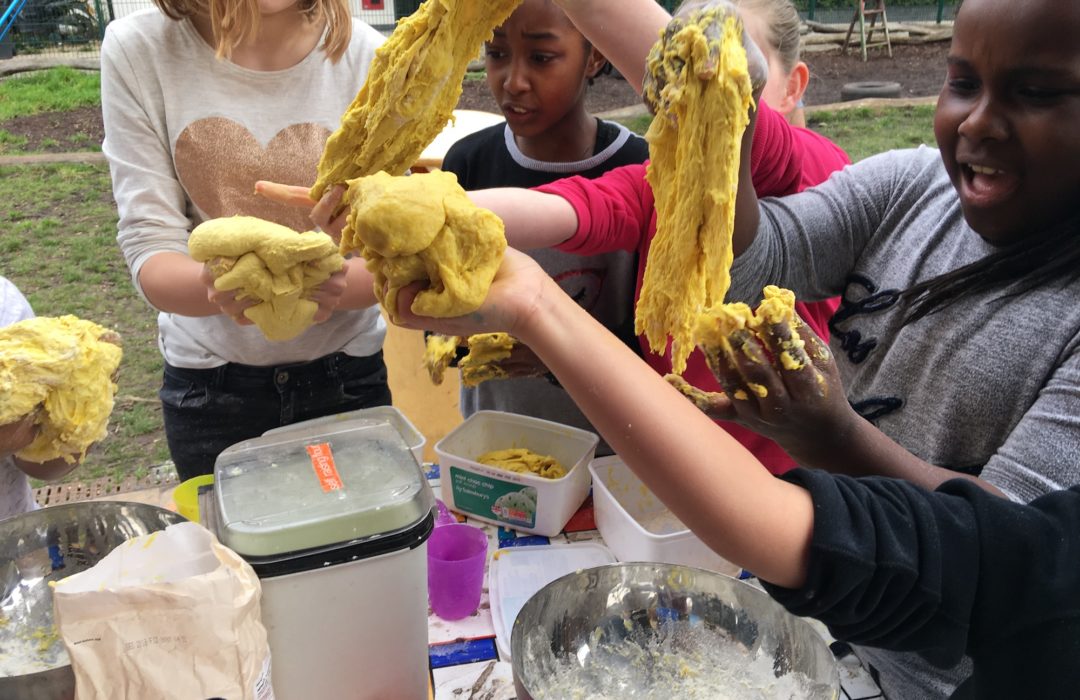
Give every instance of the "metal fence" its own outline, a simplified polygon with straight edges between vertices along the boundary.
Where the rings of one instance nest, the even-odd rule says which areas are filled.
[[[0,0],[0,60],[16,55],[78,53],[96,56],[106,23],[136,11],[153,7],[151,0]],[[398,18],[407,16],[418,8],[423,0],[350,0],[354,15],[381,30],[389,32]],[[939,21],[953,18],[958,0],[921,0],[922,4],[912,5],[912,0],[901,0],[888,4],[889,20],[910,21]],[[852,17],[851,0],[796,0],[796,5],[804,18],[827,23],[847,23]],[[681,0],[657,0],[671,12]]]

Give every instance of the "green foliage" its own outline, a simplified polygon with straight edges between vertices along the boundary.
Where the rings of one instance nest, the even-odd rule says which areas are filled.
[[[832,112],[816,112],[808,115],[808,127],[826,136],[843,148],[854,162],[871,155],[893,149],[915,147],[922,144],[936,146],[933,130],[933,105],[905,107],[862,107]]]
[[[82,72],[65,66],[12,77],[0,81],[0,122],[16,117],[54,111],[64,111],[83,107],[100,105],[100,76],[98,72]]]

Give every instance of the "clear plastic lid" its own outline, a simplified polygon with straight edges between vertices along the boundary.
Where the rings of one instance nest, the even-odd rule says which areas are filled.
[[[333,548],[391,537],[417,525],[429,515],[435,499],[417,461],[399,432],[390,423],[359,420],[314,426],[307,432],[295,431],[260,437],[232,446],[218,457],[215,467],[215,491],[220,517],[220,536],[223,543],[245,557],[284,558],[294,553]]]

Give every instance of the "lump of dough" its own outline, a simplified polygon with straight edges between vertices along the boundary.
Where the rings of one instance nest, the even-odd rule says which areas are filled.
[[[294,338],[310,326],[319,305],[307,298],[315,288],[344,267],[344,260],[331,236],[313,231],[301,233],[282,225],[249,216],[235,216],[208,220],[195,228],[189,237],[188,246],[193,260],[210,263],[218,291],[237,290],[237,299],[253,299],[259,302],[244,311],[269,340],[282,341]]]
[[[54,318],[40,317],[24,320],[0,329],[0,425],[10,424],[34,413],[39,430],[36,439],[16,455],[29,461],[44,462],[61,457],[70,464],[82,457],[90,445],[105,437],[117,387],[113,380],[122,356],[117,334],[92,322],[68,315]]]
[[[459,336],[447,336],[436,334],[432,334],[426,337],[425,350],[422,361],[433,383],[437,385],[441,384],[444,378],[445,371],[449,366],[456,355],[458,346],[461,340]]]
[[[428,287],[417,295],[410,308],[415,314],[433,317],[455,317],[472,312],[482,304],[501,261],[506,245],[503,223],[495,214],[472,204],[452,173],[438,171],[396,178],[383,172],[350,181],[345,196],[350,205],[347,231],[343,232],[342,251],[358,250],[375,278],[375,292],[391,319],[397,320],[397,293],[403,287],[418,280],[428,282]],[[356,238],[348,238],[350,229]]]
[[[508,333],[498,332],[472,335],[468,339],[469,354],[459,362],[462,384],[467,387],[474,387],[485,381],[504,378],[508,375],[497,362],[509,358],[516,341]]]
[[[752,91],[740,22],[733,15],[724,19],[722,36],[710,38],[703,28],[716,20],[722,9],[714,8],[701,13],[669,39],[656,44],[648,57],[648,74],[669,77],[659,95],[649,95],[650,102],[668,111],[654,119],[647,133],[651,161],[645,174],[654,192],[658,229],[651,245],[635,317],[636,333],[644,334],[654,352],[664,352],[669,335],[672,339],[672,367],[680,375],[696,342],[694,333],[700,312],[723,301],[730,283],[729,271],[732,261],[732,236],[742,133],[747,124]],[[721,41],[715,78],[700,79],[711,42]]]
[[[318,167],[318,178],[311,190],[311,199],[319,200],[327,188],[357,177],[384,171],[392,175],[401,175],[416,162],[422,151],[445,127],[460,97],[464,75],[469,61],[476,57],[481,46],[510,15],[522,0],[427,0],[411,16],[398,22],[387,41],[377,49],[368,72],[368,78],[342,118],[340,127],[329,137]]]

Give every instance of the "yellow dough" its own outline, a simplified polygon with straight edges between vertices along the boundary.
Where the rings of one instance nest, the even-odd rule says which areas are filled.
[[[188,241],[190,255],[197,261],[210,263],[218,290],[238,290],[237,298],[259,300],[257,304],[245,310],[244,315],[256,324],[267,338],[274,341],[284,341],[296,337],[312,324],[318,304],[308,298],[312,291],[344,266],[344,260],[331,236],[315,231],[300,233],[290,228],[254,217],[236,216],[208,220],[193,229]]]
[[[673,387],[681,393],[703,412],[709,411],[725,394],[721,392],[709,392],[698,388],[692,385],[679,375],[668,373],[663,378]]]
[[[328,139],[318,169],[318,178],[311,190],[311,198],[319,200],[327,188],[357,177],[384,171],[392,175],[400,175],[413,165],[425,147],[444,129],[459,99],[468,62],[476,57],[481,46],[515,9],[522,0],[427,0],[410,16],[400,21],[386,42],[376,50],[366,81],[343,117],[340,126]]]
[[[35,413],[39,431],[35,440],[16,455],[29,461],[43,462],[59,458],[71,463],[82,457],[90,445],[105,437],[117,387],[113,380],[122,356],[118,334],[92,322],[69,315],[54,318],[42,317],[28,319],[0,329],[0,425],[7,425]]]
[[[402,287],[418,281],[427,282],[428,288],[420,292],[412,302],[411,310],[418,315],[434,317],[455,317],[475,311],[485,299],[506,247],[503,223],[494,213],[476,206],[470,201],[452,173],[438,171],[398,178],[382,173],[350,181],[346,196],[351,208],[342,241],[342,251],[357,249],[375,278],[375,293],[392,320],[397,320],[397,294]],[[356,239],[346,238],[354,231]]]
[[[422,361],[433,383],[437,385],[441,384],[444,378],[445,371],[449,366],[455,357],[461,340],[459,336],[447,336],[436,334],[432,334],[426,337],[425,350]]]
[[[469,354],[459,362],[462,384],[467,387],[474,387],[485,381],[507,377],[506,372],[496,363],[509,357],[515,344],[515,339],[506,333],[499,332],[472,335],[468,339]]]
[[[710,40],[702,27],[719,16],[719,8],[703,11],[667,41],[656,44],[649,56],[647,69],[650,75],[666,77],[659,94],[646,94],[652,103],[668,110],[654,119],[647,134],[651,161],[646,174],[655,195],[658,229],[651,245],[636,314],[636,332],[645,335],[653,351],[664,352],[669,335],[673,340],[672,363],[675,373],[681,374],[694,344],[698,315],[708,308],[722,303],[730,283],[731,247],[741,139],[752,103],[752,89],[742,37],[742,26],[733,15],[724,19],[721,41],[715,78],[700,79]]]
[[[557,479],[566,475],[566,469],[557,460],[550,456],[536,454],[525,448],[512,448],[488,452],[478,457],[476,462],[513,472],[531,474],[550,479]]]
[[[504,332],[471,335],[465,341],[469,353],[458,362],[462,384],[467,387],[473,387],[484,381],[507,377],[506,372],[498,365],[499,361],[509,358],[516,340]],[[462,338],[455,336],[445,336],[434,334],[427,337],[423,362],[433,382],[439,385],[443,380],[445,371],[456,355]]]

